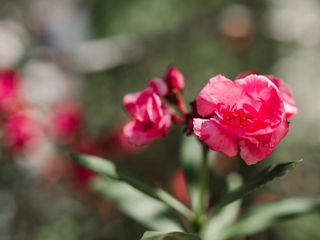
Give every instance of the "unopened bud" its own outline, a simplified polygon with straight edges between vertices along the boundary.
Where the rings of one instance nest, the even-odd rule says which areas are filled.
[[[184,81],[184,77],[182,73],[175,67],[169,67],[165,76],[165,81],[167,85],[170,90],[181,90],[183,89],[185,84]]]

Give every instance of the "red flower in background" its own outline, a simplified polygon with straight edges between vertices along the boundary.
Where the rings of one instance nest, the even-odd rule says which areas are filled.
[[[0,72],[0,111],[4,114],[8,114],[13,112],[17,110],[18,106],[22,104],[19,93],[20,89],[20,79],[17,72],[13,70],[3,70],[1,71]]]
[[[4,141],[7,146],[13,151],[23,151],[30,150],[37,145],[42,135],[42,129],[41,125],[38,121],[24,113],[18,113],[11,116],[5,121],[3,128],[4,134]]]
[[[53,109],[52,118],[52,128],[51,130],[54,137],[60,142],[65,144],[70,142],[74,140],[78,135],[79,131],[83,124],[83,112],[82,107],[78,104],[74,102],[63,103],[58,105]]]
[[[184,174],[182,169],[179,169],[174,172],[172,177],[171,180],[171,188],[173,193],[179,200],[187,205],[189,204],[189,197],[185,179]]]
[[[16,72],[12,70],[3,70],[1,71],[0,72],[0,100],[2,104],[2,102],[12,98],[17,97],[18,90],[20,82],[19,83],[18,77]]]

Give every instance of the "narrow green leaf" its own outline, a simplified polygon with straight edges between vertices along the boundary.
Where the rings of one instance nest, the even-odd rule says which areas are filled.
[[[165,191],[161,189],[154,187],[148,185],[140,181],[136,178],[125,172],[117,168],[111,161],[97,157],[81,154],[71,154],[72,159],[73,159],[80,164],[103,176],[105,176],[116,180],[120,180],[125,182],[137,189],[152,197],[161,201],[184,216],[188,219],[192,219],[194,214],[191,210],[178,200]]]
[[[202,146],[198,140],[193,136],[188,136],[183,139],[182,144],[181,152],[180,154],[181,164],[183,168],[185,176],[187,186],[190,200],[191,201],[192,209],[197,209],[199,205],[199,177],[200,172],[202,157],[202,150],[203,152]]]
[[[161,231],[180,231],[182,230],[177,221],[170,208],[162,202],[151,197],[140,191],[136,189],[130,185],[122,181],[117,180],[110,178],[101,177],[97,177],[92,181],[92,186],[95,191],[99,192],[105,196],[119,209],[124,213],[138,222],[143,225],[152,230]]]
[[[219,240],[222,238],[223,230],[233,224],[237,217],[240,209],[241,204],[241,200],[240,199],[238,200],[233,202],[227,205],[223,208],[222,208],[208,219],[206,224],[203,229],[201,233],[203,240]],[[228,190],[231,191],[237,188],[242,185],[242,180],[240,176],[236,174],[232,174],[227,177]]]
[[[303,197],[299,198],[292,198],[269,202],[251,208],[241,216],[239,220],[232,225],[225,229],[223,239],[228,239],[232,238],[236,236],[245,236],[253,234],[259,232],[268,228],[273,225],[285,220],[287,220],[299,217],[309,213],[313,213],[317,211],[320,213],[320,198],[306,198]]]
[[[225,197],[217,206],[213,211],[222,207],[238,199],[242,198],[252,192],[260,188],[270,182],[276,178],[283,176],[296,167],[303,160],[299,160],[290,162],[286,163],[283,163],[272,165],[263,170],[259,173],[252,177],[246,180],[242,186],[226,195]]]
[[[181,232],[162,233],[160,232],[145,232],[141,240],[201,240],[199,237],[193,234]]]

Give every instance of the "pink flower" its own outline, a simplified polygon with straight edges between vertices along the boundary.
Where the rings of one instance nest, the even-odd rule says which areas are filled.
[[[264,76],[252,74],[240,79],[232,81],[220,75],[210,79],[209,83],[202,89],[196,100],[196,104],[197,112],[201,117],[194,119],[194,133],[213,150],[224,153],[230,157],[238,155],[238,145],[240,145],[240,154],[244,161],[249,165],[254,164],[262,160],[272,153],[277,144],[285,137],[288,131],[288,122],[285,115],[284,106],[279,90],[271,80]]]
[[[81,127],[83,122],[83,114],[81,106],[76,103],[71,102],[67,102],[59,105],[54,108],[52,116],[52,133],[55,137],[55,138],[64,143],[69,142],[75,138]]]
[[[16,151],[22,151],[29,150],[36,146],[40,140],[42,133],[42,129],[40,123],[33,118],[23,113],[19,113],[8,118],[4,124],[4,140],[6,144],[11,150]]]
[[[162,102],[161,97],[167,93],[167,89],[163,81],[159,79],[153,79],[147,88],[141,92],[133,93],[125,95],[124,100],[124,106],[126,110],[130,116],[132,120],[124,126],[123,131],[125,135],[129,140],[132,144],[140,145],[148,143],[155,139],[166,135],[171,124],[171,115],[167,106]]]
[[[183,89],[185,85],[184,78],[183,74],[180,71],[180,70],[175,67],[171,66],[172,67],[169,67],[164,78],[165,81],[167,85],[170,90],[181,90]]]
[[[266,77],[270,79],[276,86],[279,90],[280,92],[280,96],[281,96],[284,103],[284,108],[286,113],[286,117],[289,118],[290,118],[297,114],[298,112],[295,101],[294,101],[292,92],[289,86],[279,78],[275,76],[271,75],[267,75]],[[253,72],[242,72],[244,73],[240,73],[236,78],[236,79],[240,79],[252,74],[260,75],[260,74]]]

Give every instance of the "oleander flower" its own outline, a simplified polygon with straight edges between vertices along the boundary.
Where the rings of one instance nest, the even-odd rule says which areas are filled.
[[[201,117],[193,119],[194,129],[194,133],[213,150],[221,152],[231,157],[237,155],[238,151],[238,144],[240,147],[240,154],[243,160],[249,165],[257,163],[270,155],[276,146],[286,135],[288,131],[288,123],[285,112],[283,100],[280,92],[276,85],[267,77],[260,75],[251,74],[243,78],[232,81],[221,75],[216,76],[209,80],[209,82],[201,91],[196,99],[196,108],[198,113]]]
[[[138,145],[142,145],[150,142],[155,139],[159,138],[166,135],[171,125],[171,115],[168,107],[162,102],[161,96],[164,96],[167,92],[167,88],[165,84],[162,80],[158,79],[153,79],[147,88],[140,92],[125,95],[124,100],[124,106],[126,110],[130,116],[132,120],[124,126],[123,131],[125,135],[131,143]]]

